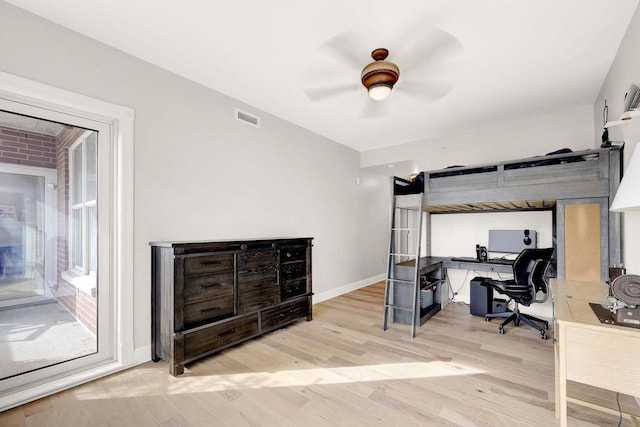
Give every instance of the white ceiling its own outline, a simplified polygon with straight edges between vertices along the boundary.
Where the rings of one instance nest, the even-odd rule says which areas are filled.
[[[34,118],[30,117],[3,111],[0,111],[0,126],[3,126],[14,129],[18,129],[56,137],[64,129],[64,125],[46,120]]]
[[[240,2],[208,0],[10,0],[6,1],[41,16],[343,144],[361,151],[428,138],[459,130],[594,103],[639,0],[378,0],[245,0]],[[388,100],[372,105],[359,81],[361,68],[370,61],[370,51],[381,46],[390,50],[389,59],[401,67],[400,79]],[[412,88],[435,83],[453,88],[439,99],[416,95]],[[314,102],[304,92],[347,86],[342,95]],[[444,30],[460,43],[450,43],[441,51],[430,49],[429,42],[440,41]],[[368,114],[375,105],[377,116]],[[334,53],[348,53],[344,59]]]

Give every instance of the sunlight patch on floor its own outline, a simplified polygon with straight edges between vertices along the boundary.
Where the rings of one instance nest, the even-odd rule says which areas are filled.
[[[341,384],[396,380],[444,377],[481,374],[485,371],[448,362],[433,361],[431,362],[417,362],[314,369],[287,370],[274,372],[254,372],[237,374],[207,375],[172,377],[167,374],[161,381],[144,381],[145,373],[140,371],[140,388],[123,390],[119,387],[97,390],[90,388],[83,388],[74,393],[79,400],[88,400],[107,397],[105,393],[116,398],[154,395],[159,394],[171,394],[192,393],[194,389],[200,392],[212,392],[251,389]],[[157,371],[153,369],[155,377]]]

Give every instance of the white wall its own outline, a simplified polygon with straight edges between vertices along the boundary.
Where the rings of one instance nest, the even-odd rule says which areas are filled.
[[[390,163],[401,164],[405,162],[416,166],[418,170],[430,170],[439,169],[452,165],[475,165],[542,155],[561,148],[570,148],[574,151],[593,148],[593,107],[589,104],[564,111],[558,111],[517,121],[501,123],[485,127],[395,146],[362,152],[361,166],[369,168]],[[395,167],[392,173],[401,174]]]
[[[640,86],[640,55],[638,55],[638,40],[640,40],[640,7],[633,16],[628,29],[593,108],[594,125],[594,138],[598,144],[602,133],[602,114],[605,97],[609,108],[609,120],[618,120],[623,112],[624,95],[632,82]],[[622,259],[629,274],[640,274],[640,242],[638,238],[640,234],[640,212],[623,212],[622,217]],[[610,129],[610,140],[622,140],[626,142],[624,153],[626,167],[633,151],[638,148],[637,146],[640,139],[640,116],[627,123]]]
[[[0,70],[77,93],[133,108],[135,112],[135,211],[134,215],[135,345],[137,350],[150,346],[150,241],[170,240],[252,238],[287,236],[314,236],[313,283],[318,300],[331,296],[339,290],[357,287],[383,272],[387,222],[384,216],[369,216],[370,212],[387,211],[387,200],[375,185],[364,177],[359,185],[355,182],[359,173],[359,153],[258,110],[4,3],[0,1]],[[235,106],[261,116],[261,128],[257,129],[234,120]]]

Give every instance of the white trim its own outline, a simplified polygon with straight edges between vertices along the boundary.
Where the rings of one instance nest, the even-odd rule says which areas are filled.
[[[135,349],[135,363],[138,364],[144,363],[151,360],[152,354],[152,349],[151,345],[146,345]]]
[[[145,362],[143,359],[142,361],[133,362],[126,365],[120,365],[108,364],[57,379],[48,382],[44,384],[37,384],[27,389],[17,391],[8,396],[2,397],[1,402],[0,412],[28,403],[32,401],[76,386],[85,383],[101,378]]]
[[[47,111],[48,118],[62,117],[58,121],[69,123],[69,117],[73,117],[73,124],[82,127],[93,128],[82,124],[86,122],[101,123],[100,127],[107,130],[110,168],[106,183],[110,199],[109,212],[110,226],[109,257],[111,268],[104,271],[113,291],[110,295],[112,314],[114,318],[112,352],[111,358],[91,367],[82,367],[78,372],[68,371],[63,376],[44,380],[36,378],[29,384],[11,388],[11,379],[0,382],[9,388],[3,387],[8,393],[0,397],[0,411],[132,366],[136,363],[133,338],[134,333],[133,286],[133,176],[134,111],[130,108],[116,105],[5,73],[0,71],[0,106],[13,111],[25,113],[36,108]],[[23,377],[31,378],[28,373]]]
[[[313,304],[319,303],[356,290],[370,285],[377,282],[381,281],[385,279],[385,274],[381,274],[367,279],[362,280],[338,287],[324,292],[318,293],[314,293],[313,300]]]

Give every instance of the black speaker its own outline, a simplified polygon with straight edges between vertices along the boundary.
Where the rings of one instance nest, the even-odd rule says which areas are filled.
[[[481,285],[482,277],[475,277],[470,282],[470,314],[478,316],[484,316],[487,314],[492,313],[492,308],[493,290],[489,287]]]
[[[507,307],[508,302],[506,300],[500,299],[493,299],[492,302],[492,313],[500,313],[505,312],[509,309]]]

